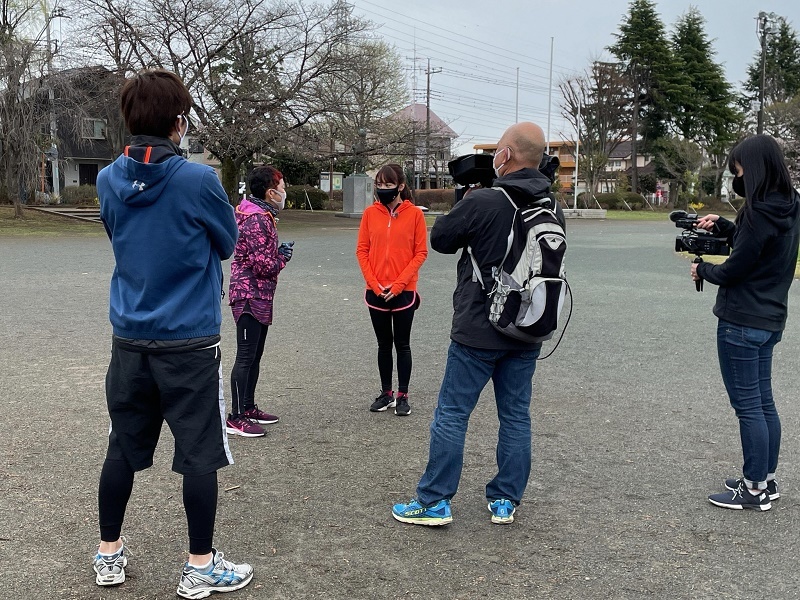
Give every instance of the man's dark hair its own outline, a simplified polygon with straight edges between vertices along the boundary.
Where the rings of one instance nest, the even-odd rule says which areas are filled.
[[[140,72],[127,80],[121,91],[120,108],[127,127],[132,135],[148,135],[167,138],[174,129],[175,122],[179,115],[185,115],[191,109],[191,96],[181,79],[173,73],[162,69],[153,69]]]
[[[267,190],[276,188],[284,177],[281,172],[269,165],[256,167],[251,174],[249,180],[250,193],[255,197],[261,199],[266,199]]]

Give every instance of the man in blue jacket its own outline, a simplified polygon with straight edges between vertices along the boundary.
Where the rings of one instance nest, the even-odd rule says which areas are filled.
[[[222,260],[231,257],[238,233],[233,211],[217,175],[210,167],[186,161],[179,146],[188,129],[191,98],[185,86],[173,72],[149,69],[127,80],[121,92],[121,110],[132,139],[122,156],[98,175],[97,186],[102,220],[111,241],[116,263],[110,285],[110,318],[113,329],[111,360],[106,379],[106,395],[111,424],[108,448],[99,483],[99,519],[101,540],[93,565],[98,586],[118,585],[125,581],[126,549],[120,534],[136,472],[151,466],[164,419],[176,438],[172,469],[183,476],[183,500],[188,522],[189,555],[176,593],[185,598],[202,598],[213,592],[237,590],[250,582],[254,571],[250,565],[230,563],[212,545],[218,492],[217,469],[233,463],[226,438],[220,347]]]
[[[423,525],[444,525],[452,521],[450,502],[457,490],[461,474],[468,421],[486,384],[492,379],[500,426],[496,453],[498,472],[485,488],[492,523],[511,523],[527,484],[531,468],[531,432],[530,407],[533,374],[542,343],[522,342],[502,334],[492,326],[488,318],[488,297],[474,273],[467,247],[471,247],[485,281],[491,281],[491,267],[502,263],[515,210],[502,191],[494,189],[476,189],[468,192],[447,215],[438,217],[431,232],[431,247],[438,252],[451,254],[462,250],[457,269],[457,286],[453,296],[454,310],[447,361],[431,428],[430,449],[427,467],[417,487],[416,497],[409,502],[394,505],[392,513],[397,521]],[[538,170],[545,147],[544,134],[539,126],[526,122],[513,125],[502,134],[494,157],[495,187],[502,187],[519,207],[549,197],[551,181]],[[562,225],[564,214],[557,209]]]

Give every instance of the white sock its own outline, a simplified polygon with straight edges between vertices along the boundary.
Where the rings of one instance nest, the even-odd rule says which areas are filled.
[[[189,563],[189,566],[199,571],[206,571],[210,569],[212,565],[213,561],[213,555],[211,559],[205,565],[199,566]]]

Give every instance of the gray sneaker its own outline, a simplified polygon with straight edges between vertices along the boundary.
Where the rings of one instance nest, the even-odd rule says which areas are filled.
[[[125,554],[126,547],[123,545],[118,552],[110,556],[102,555],[98,552],[95,556],[93,562],[93,569],[96,574],[96,584],[99,586],[113,586],[122,584],[125,580],[125,573],[124,569],[127,565],[127,558]]]
[[[201,571],[187,563],[185,564],[177,591],[177,595],[184,598],[193,599],[205,598],[216,592],[226,592],[238,590],[249,584],[253,576],[253,567],[247,563],[237,564],[224,560],[222,552],[212,549],[212,565],[207,571]]]

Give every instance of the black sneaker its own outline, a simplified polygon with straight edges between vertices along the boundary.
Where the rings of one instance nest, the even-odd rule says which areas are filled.
[[[410,406],[408,402],[408,397],[404,395],[402,396],[398,396],[397,401],[396,399],[395,415],[402,416],[406,416],[410,414],[411,410]]]
[[[374,401],[371,405],[369,410],[373,412],[382,412],[387,410],[388,408],[395,407],[396,403],[394,398],[392,392],[384,392],[377,398]]]
[[[771,502],[779,499],[780,495],[777,484],[775,480],[767,481],[767,487],[765,491],[768,495]],[[738,488],[739,483],[742,479],[731,478],[725,479],[725,486],[727,489],[732,491]]]
[[[712,494],[708,498],[711,503],[720,507],[738,510],[747,509],[766,511],[771,509],[771,505],[769,496],[765,490],[754,496],[748,491],[742,480],[738,480],[738,485],[736,489],[716,494]]]

